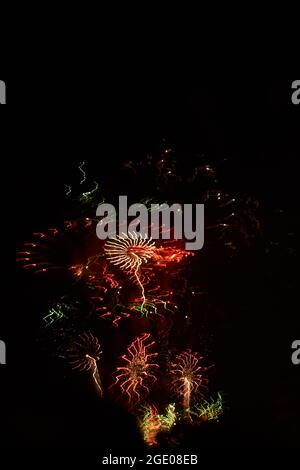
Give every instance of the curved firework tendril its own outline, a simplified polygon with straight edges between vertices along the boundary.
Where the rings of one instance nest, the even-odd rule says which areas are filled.
[[[182,401],[183,408],[188,412],[189,412],[192,399],[197,397],[202,400],[207,389],[208,379],[204,375],[208,368],[201,365],[203,357],[196,353],[188,350],[179,354],[171,365],[170,373],[173,375],[173,386],[176,393]]]
[[[136,279],[137,284],[140,286],[142,299],[143,299],[141,310],[143,313],[143,308],[146,301],[144,287],[141,278],[140,268],[142,264],[147,262],[153,256],[155,248],[155,243],[151,238],[143,237],[134,232],[130,233],[127,234],[123,233],[122,236],[117,235],[107,241],[104,247],[108,260],[114,265],[118,267],[125,272]]]
[[[97,338],[91,333],[82,333],[71,345],[68,351],[68,358],[71,365],[74,370],[83,371],[91,371],[94,382],[98,393],[102,396],[103,394],[99,372],[97,362],[100,358],[102,352],[101,347]]]
[[[93,224],[93,219],[85,217],[72,221],[64,221],[63,227],[53,227],[49,228],[43,232],[34,232],[32,242],[23,244],[23,250],[17,252],[18,257],[16,261],[21,263],[24,269],[29,270],[37,274],[42,273],[46,273],[50,271],[73,271],[72,261],[77,243],[80,242],[90,236],[90,231]],[[76,276],[79,277],[77,272],[75,272]]]
[[[155,243],[151,238],[143,237],[135,232],[131,233],[126,234],[124,232],[121,236],[117,235],[106,242],[104,249],[110,262],[129,274],[135,274],[142,264],[147,262],[153,255],[155,248]]]
[[[24,269],[32,269],[36,273],[46,272],[52,269],[58,269],[61,267],[58,260],[54,258],[52,252],[50,255],[50,247],[59,240],[60,242],[60,230],[56,228],[49,228],[47,232],[39,232],[33,233],[34,238],[33,242],[24,244],[24,251],[20,251],[17,253],[19,256],[16,261],[22,263]]]
[[[68,196],[72,195],[73,199],[80,203],[82,206],[86,206],[89,204],[95,204],[95,199],[97,195],[99,187],[99,182],[94,180],[95,181],[90,181],[88,177],[87,170],[87,161],[81,161],[78,165],[77,169],[80,174],[78,180],[77,185],[77,192],[71,184],[65,184],[65,195]],[[87,186],[88,184],[89,189],[83,192],[81,187],[82,185]]]
[[[148,394],[150,390],[149,387],[157,380],[155,375],[153,373],[153,369],[158,368],[158,364],[150,362],[159,353],[150,353],[146,352],[155,344],[155,341],[147,342],[150,337],[150,333],[144,333],[143,335],[135,339],[127,349],[127,354],[122,355],[122,359],[125,361],[126,365],[117,368],[115,381],[113,385],[119,384],[122,393],[127,394],[128,403],[132,406],[140,403],[142,393]]]
[[[63,298],[56,302],[57,303],[52,304],[47,313],[43,318],[44,327],[47,328],[63,319],[69,319],[72,315],[74,316],[77,310],[76,302],[68,303],[64,300],[64,296]]]

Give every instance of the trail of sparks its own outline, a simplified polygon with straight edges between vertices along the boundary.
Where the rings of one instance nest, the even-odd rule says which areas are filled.
[[[79,197],[79,201],[85,204],[91,201],[93,197],[94,193],[95,194],[99,187],[99,185],[95,180],[94,184],[94,188],[92,190],[82,193]]]
[[[86,357],[91,363],[92,374],[94,382],[97,388],[99,394],[100,394],[101,397],[103,394],[100,378],[100,377],[97,365],[97,360],[93,357],[87,354]]]
[[[130,310],[138,312],[143,316],[148,317],[149,314],[161,315],[159,311],[159,306],[163,306],[163,311],[167,311],[174,314],[174,310],[173,310],[167,306],[174,306],[174,309],[178,308],[173,301],[167,300],[163,300],[160,298],[156,298],[148,294],[146,300],[140,299],[134,299],[129,305]],[[168,292],[163,296],[171,296],[174,292]]]
[[[34,242],[30,243],[25,243],[24,246],[26,251],[19,251],[17,254],[22,256],[16,259],[17,262],[21,262],[24,269],[33,269],[34,273],[46,272],[51,269],[53,270],[60,269],[61,267],[55,257],[56,254],[53,248],[55,243],[61,243],[61,233],[59,229],[50,227],[47,232],[33,232]]]
[[[80,180],[80,185],[84,183],[86,180],[86,173],[83,169],[84,165],[85,167],[86,162],[84,161],[82,162],[80,162],[79,167],[78,166],[80,172],[82,173],[83,177],[81,181]]]
[[[142,262],[139,259],[139,263],[138,261],[135,271],[134,269],[134,275],[136,279],[138,285],[140,286],[142,299],[141,310],[142,314],[143,312],[144,306],[146,301],[144,285],[142,284],[139,273],[139,269]]]
[[[68,352],[69,361],[71,365],[74,370],[83,371],[92,371],[92,376],[97,390],[101,397],[103,394],[99,372],[97,362],[100,358],[100,354],[102,353],[100,345],[98,339],[90,333],[85,333],[80,335],[77,340],[73,342]]]
[[[50,326],[54,323],[62,319],[63,318],[69,318],[71,313],[75,313],[77,309],[75,305],[75,303],[67,303],[63,300],[58,302],[49,309],[49,313],[43,317],[44,327],[46,328]]]
[[[62,310],[58,304],[57,306],[50,309],[49,312],[43,319],[45,326],[46,327],[50,326],[50,325],[59,320],[65,316]]]
[[[71,194],[72,190],[71,186],[66,184],[65,185],[65,189],[67,197],[69,194]]]

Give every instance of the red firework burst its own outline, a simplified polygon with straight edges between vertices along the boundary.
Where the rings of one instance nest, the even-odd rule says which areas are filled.
[[[153,373],[154,369],[159,367],[158,364],[151,362],[153,357],[157,356],[159,353],[148,353],[148,351],[155,343],[154,341],[146,343],[150,336],[150,333],[145,333],[140,337],[136,338],[127,349],[127,354],[122,355],[122,359],[126,362],[126,365],[117,368],[115,382],[113,385],[119,384],[122,393],[127,394],[128,403],[132,406],[140,402],[142,394],[148,394],[150,390],[149,387],[157,380]]]
[[[173,377],[173,386],[176,394],[182,400],[182,404],[185,409],[189,410],[192,399],[195,398],[203,399],[205,393],[208,389],[207,385],[209,380],[204,375],[208,369],[208,368],[201,365],[202,357],[190,350],[188,350],[179,354],[171,365],[171,373]]]

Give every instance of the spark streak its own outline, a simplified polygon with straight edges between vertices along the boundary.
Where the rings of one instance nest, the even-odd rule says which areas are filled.
[[[86,173],[83,169],[84,165],[85,167],[86,162],[84,161],[80,163],[78,169],[79,167],[79,170],[82,174],[83,176],[81,182],[80,180],[80,185],[84,183],[86,180]]]
[[[100,358],[101,348],[97,338],[90,333],[85,333],[80,335],[77,340],[73,342],[68,352],[69,361],[73,369],[80,371],[92,371],[92,376],[98,393],[102,396],[103,394],[99,372],[97,362]]]

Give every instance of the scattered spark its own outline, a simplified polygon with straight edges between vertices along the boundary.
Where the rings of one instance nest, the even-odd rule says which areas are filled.
[[[66,192],[67,197],[70,193],[71,193],[72,189],[70,185],[65,184]]]

